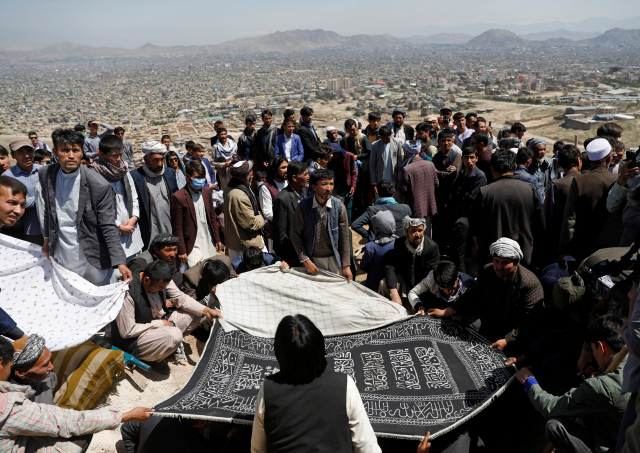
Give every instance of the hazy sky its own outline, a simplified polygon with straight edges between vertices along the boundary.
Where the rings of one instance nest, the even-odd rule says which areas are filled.
[[[604,3],[600,0],[493,0],[458,2],[445,1],[405,0],[401,2],[370,0],[356,2],[341,0],[326,0],[309,2],[274,0],[269,1],[245,0],[218,1],[196,0],[115,0],[109,1],[75,0],[0,0],[0,16],[3,20],[0,29],[0,48],[17,45],[40,47],[57,42],[68,41],[95,46],[115,46],[133,48],[149,42],[159,45],[190,45],[217,44],[228,40],[294,29],[321,29],[334,31],[342,35],[389,33],[402,38],[417,34],[426,35],[446,31],[455,27],[457,32],[466,25],[480,22],[517,25],[557,21],[573,22],[596,17],[619,19],[640,16],[640,2],[636,0],[611,0]]]

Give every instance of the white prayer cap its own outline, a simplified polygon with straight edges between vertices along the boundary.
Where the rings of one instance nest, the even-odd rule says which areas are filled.
[[[519,149],[517,148],[508,148],[509,150],[510,151],[516,154],[518,154]]]
[[[337,127],[331,126],[330,126],[326,128],[326,131],[327,133],[332,131],[337,129],[335,128]]]
[[[597,161],[603,159],[611,153],[612,148],[608,140],[601,138],[597,138],[589,143],[586,148],[587,156],[590,161]]]
[[[161,143],[156,140],[146,140],[141,146],[141,150],[145,155],[150,153],[159,154],[165,154],[167,151],[167,147]]]

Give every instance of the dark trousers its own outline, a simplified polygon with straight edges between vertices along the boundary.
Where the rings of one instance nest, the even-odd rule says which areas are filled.
[[[469,222],[467,217],[460,217],[453,225],[451,233],[451,247],[450,258],[458,267],[459,272],[465,273],[476,278],[478,273],[478,267],[476,255],[475,244],[469,234]]]
[[[567,418],[563,417],[550,418],[546,425],[545,432],[547,437],[555,448],[556,453],[592,453],[594,450],[595,443],[591,434],[586,428]]]

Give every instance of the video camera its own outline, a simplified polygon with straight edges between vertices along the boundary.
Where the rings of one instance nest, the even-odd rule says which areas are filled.
[[[608,276],[613,280],[614,278],[621,277],[619,281],[609,290],[609,295],[613,298],[619,300],[626,300],[629,292],[634,281],[640,281],[640,267],[637,259],[633,259],[637,254],[640,249],[640,232],[638,232],[628,252],[623,255],[619,260],[606,260],[592,267],[591,271],[599,278]]]

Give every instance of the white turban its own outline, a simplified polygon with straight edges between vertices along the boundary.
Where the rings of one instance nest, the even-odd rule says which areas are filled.
[[[411,227],[416,227],[422,225],[426,228],[426,220],[423,218],[413,218],[409,216],[405,216],[402,222],[402,226],[403,230],[408,230],[410,226]]]
[[[326,131],[327,133],[333,131],[333,130],[337,130],[336,127],[332,126],[330,126],[326,128]]]
[[[146,140],[141,146],[141,150],[145,155],[151,153],[160,154],[164,155],[167,151],[167,147],[161,143],[156,140]]]
[[[589,143],[586,148],[587,156],[590,161],[597,161],[602,159],[608,156],[611,152],[612,148],[608,140],[601,138],[597,138]]]
[[[491,256],[497,256],[502,258],[506,258],[518,261],[521,261],[523,258],[523,254],[519,244],[515,241],[508,238],[502,237],[492,244],[491,245],[489,250]]]

